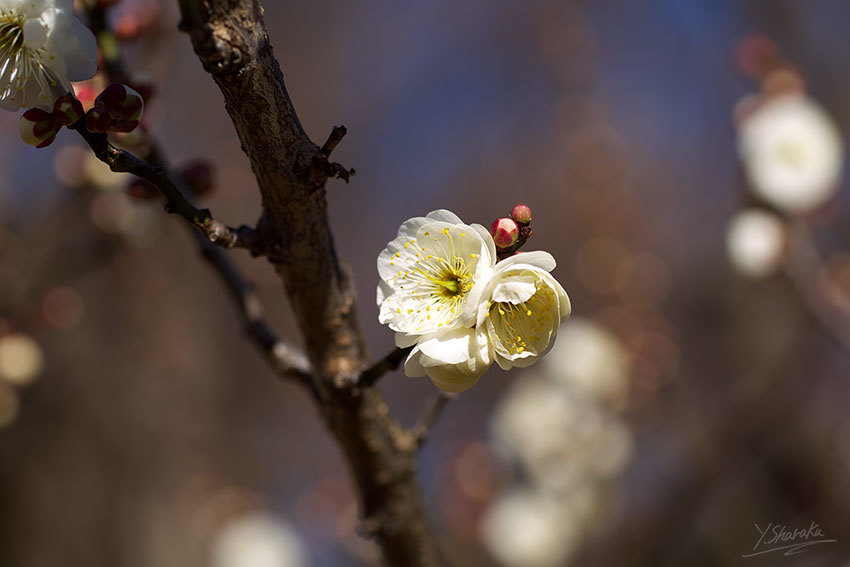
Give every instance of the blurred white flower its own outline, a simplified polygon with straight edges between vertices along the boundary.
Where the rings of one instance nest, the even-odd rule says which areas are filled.
[[[41,347],[34,339],[27,335],[21,334],[10,334],[0,338],[0,379],[4,379],[11,384],[24,385],[36,380],[43,367],[43,356]]]
[[[494,416],[493,431],[495,438],[520,459],[532,479],[553,492],[565,492],[587,483],[613,478],[622,471],[631,456],[633,443],[630,432],[613,414],[550,381],[529,376],[516,383]]]
[[[397,332],[396,341],[399,347],[414,345],[420,336],[461,326],[471,327],[475,317],[476,298],[481,292],[481,283],[486,282],[492,273],[496,256],[494,243],[488,231],[480,225],[466,225],[454,214],[446,210],[431,211],[426,217],[415,217],[402,224],[395,239],[379,254],[377,263],[380,280],[377,291],[377,302],[380,307],[379,321]]]
[[[238,517],[226,524],[217,534],[212,544],[211,555],[211,566],[216,567],[303,567],[307,565],[304,548],[299,538],[289,525],[281,519],[271,515],[257,512]]]
[[[499,563],[507,567],[553,567],[562,565],[567,558],[574,554],[580,542],[580,531],[562,508],[545,494],[527,489],[522,489],[502,496],[487,509],[481,525],[481,537],[486,548]]]
[[[745,116],[740,123],[738,145],[744,167],[753,191],[771,204],[788,213],[805,213],[825,203],[837,189],[843,168],[844,150],[841,136],[833,121],[818,103],[801,94],[784,94],[765,99],[755,110]]]
[[[555,261],[550,254],[540,251],[512,255],[498,263],[492,276],[484,287],[477,313],[477,333],[486,333],[490,343],[493,357],[501,368],[507,370],[514,366],[528,367],[550,350],[561,323],[570,316],[570,302],[565,290],[549,273],[555,266]]]
[[[73,0],[0,0],[0,108],[13,111],[23,108],[35,107],[50,111],[56,99],[72,91],[70,81],[86,80],[97,72],[97,48],[94,35],[73,15]]]
[[[773,273],[780,264],[785,244],[785,228],[781,220],[774,214],[756,209],[750,209],[736,213],[730,221],[727,230],[727,249],[732,265],[743,275],[754,277],[761,277]]]
[[[560,333],[557,341],[544,363],[544,370],[548,377],[571,388],[582,395],[587,395],[596,400],[614,403],[622,401],[627,392],[629,364],[628,354],[616,337],[599,325],[587,319],[573,318]]]

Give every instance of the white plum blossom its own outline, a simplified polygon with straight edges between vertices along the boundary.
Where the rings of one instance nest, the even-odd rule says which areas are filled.
[[[731,219],[727,231],[727,250],[732,264],[741,274],[752,277],[761,277],[769,275],[776,270],[780,263],[785,245],[785,229],[783,224],[776,215],[762,210],[750,209],[738,213]]]
[[[35,107],[51,111],[55,100],[71,91],[70,81],[86,80],[97,72],[97,48],[94,35],[73,15],[73,0],[0,0],[0,108],[13,111],[23,108]]]
[[[772,205],[787,213],[795,214],[807,212],[825,203],[836,191],[842,174],[844,150],[841,136],[833,121],[819,104],[801,93],[779,95],[768,98],[743,118],[739,126],[738,147],[745,171],[754,192]]]
[[[570,301],[564,289],[549,273],[556,265],[552,256],[546,252],[536,251],[525,253],[520,253],[500,261],[482,293],[477,312],[477,333],[487,333],[493,358],[501,368],[507,370],[514,366],[525,367],[534,363],[551,348],[559,326],[570,314]]]
[[[380,253],[377,264],[380,280],[377,291],[377,302],[380,307],[379,321],[396,331],[396,344],[400,347],[415,346],[405,364],[405,374],[415,377],[427,375],[443,391],[455,392],[471,387],[492,363],[487,344],[479,344],[473,328],[478,298],[484,285],[493,273],[496,256],[495,246],[489,232],[478,224],[466,225],[454,214],[446,210],[436,210],[423,217],[415,217],[402,224],[395,239]]]
[[[380,307],[379,320],[396,332],[396,346],[413,347],[404,365],[405,374],[412,377],[428,376],[437,387],[448,392],[459,392],[472,386],[496,360],[503,369],[530,365],[549,349],[559,324],[569,315],[570,305],[565,291],[549,273],[556,266],[552,256],[544,252],[522,253],[496,263],[496,247],[490,232],[478,224],[466,225],[450,211],[436,210],[423,217],[415,217],[402,224],[395,239],[378,256],[379,284],[377,290],[377,302]]]
[[[402,224],[397,235],[378,256],[378,271],[381,279],[377,292],[377,302],[380,307],[379,321],[397,332],[396,341],[399,347],[414,345],[420,336],[474,323],[476,299],[480,295],[482,282],[486,282],[492,274],[496,257],[495,246],[489,233],[482,225],[466,225],[454,214],[446,210],[436,210],[423,217],[415,217]]]

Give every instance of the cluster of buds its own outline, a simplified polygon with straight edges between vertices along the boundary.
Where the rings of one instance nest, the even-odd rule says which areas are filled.
[[[36,108],[28,109],[22,116],[19,124],[20,134],[24,142],[38,148],[49,146],[55,139],[62,126],[69,126],[83,117],[83,106],[71,93],[57,99],[51,112]]]
[[[502,217],[493,222],[490,228],[490,232],[492,236],[500,256],[505,256],[510,254],[522,245],[528,238],[531,234],[531,229],[530,225],[532,216],[530,208],[524,204],[518,204],[512,209],[509,217]]]
[[[21,137],[25,143],[40,148],[51,145],[62,126],[70,126],[85,117],[85,127],[89,132],[104,133],[108,131],[125,133],[133,131],[139,124],[143,113],[144,101],[140,93],[125,85],[116,83],[109,86],[96,97],[93,108],[85,113],[82,102],[71,93],[65,95],[57,99],[51,112],[36,108],[29,109],[22,115],[19,125]]]
[[[123,84],[113,83],[97,96],[93,107],[85,114],[85,126],[90,132],[103,133],[110,131],[125,133],[133,131],[139,124],[144,110],[144,99],[137,91]]]

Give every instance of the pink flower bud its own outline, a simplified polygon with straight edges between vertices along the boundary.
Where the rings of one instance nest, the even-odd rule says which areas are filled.
[[[181,178],[194,195],[199,196],[205,195],[211,192],[214,184],[214,167],[212,163],[204,159],[197,159],[188,163],[180,169],[180,174]]]
[[[40,109],[34,108],[26,111],[21,117],[19,127],[21,137],[25,143],[39,148],[48,146],[55,140],[55,136],[61,128],[61,124],[52,114]]]
[[[68,94],[55,100],[53,114],[62,125],[69,126],[77,121],[84,116],[83,104],[72,94]]]
[[[508,248],[515,244],[519,236],[519,228],[516,222],[509,218],[504,217],[494,221],[490,228],[490,232],[493,237],[496,247],[501,248]]]
[[[101,107],[96,107],[91,109],[86,113],[85,120],[86,129],[91,132],[96,133],[104,133],[108,130],[112,123],[112,119],[108,111]]]
[[[527,205],[523,204],[517,204],[511,211],[510,215],[513,220],[522,225],[530,223],[532,218],[531,210]]]
[[[104,107],[115,121],[139,121],[142,116],[144,105],[143,99],[138,92],[125,85],[117,83],[113,83],[106,88],[95,100],[95,107]]]

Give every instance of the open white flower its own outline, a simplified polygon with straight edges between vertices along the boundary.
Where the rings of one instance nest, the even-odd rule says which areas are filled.
[[[570,314],[570,302],[565,290],[549,273],[556,265],[552,256],[546,252],[536,251],[511,256],[498,263],[492,276],[482,291],[477,310],[477,332],[486,334],[489,341],[493,358],[501,368],[507,370],[514,366],[525,367],[534,363],[551,348],[559,326]]]
[[[0,0],[0,108],[13,111],[23,108],[37,107],[46,110],[51,110],[56,99],[71,91],[70,81],[86,80],[97,72],[97,48],[94,35],[73,15],[73,0]]]
[[[842,171],[844,150],[840,134],[834,123],[821,106],[809,98],[800,94],[788,94],[773,97],[765,101],[742,120],[739,129],[739,151],[753,191],[771,204],[788,213],[801,213],[809,211],[826,202],[836,191]]]
[[[479,224],[466,225],[456,215],[446,210],[436,210],[423,217],[415,217],[402,224],[395,239],[380,253],[377,261],[380,278],[377,293],[377,302],[380,307],[379,321],[397,332],[396,343],[399,347],[412,346],[423,336],[442,330],[450,330],[460,326],[471,327],[475,321],[475,308],[482,285],[492,274],[496,256],[495,246],[489,232]]]

